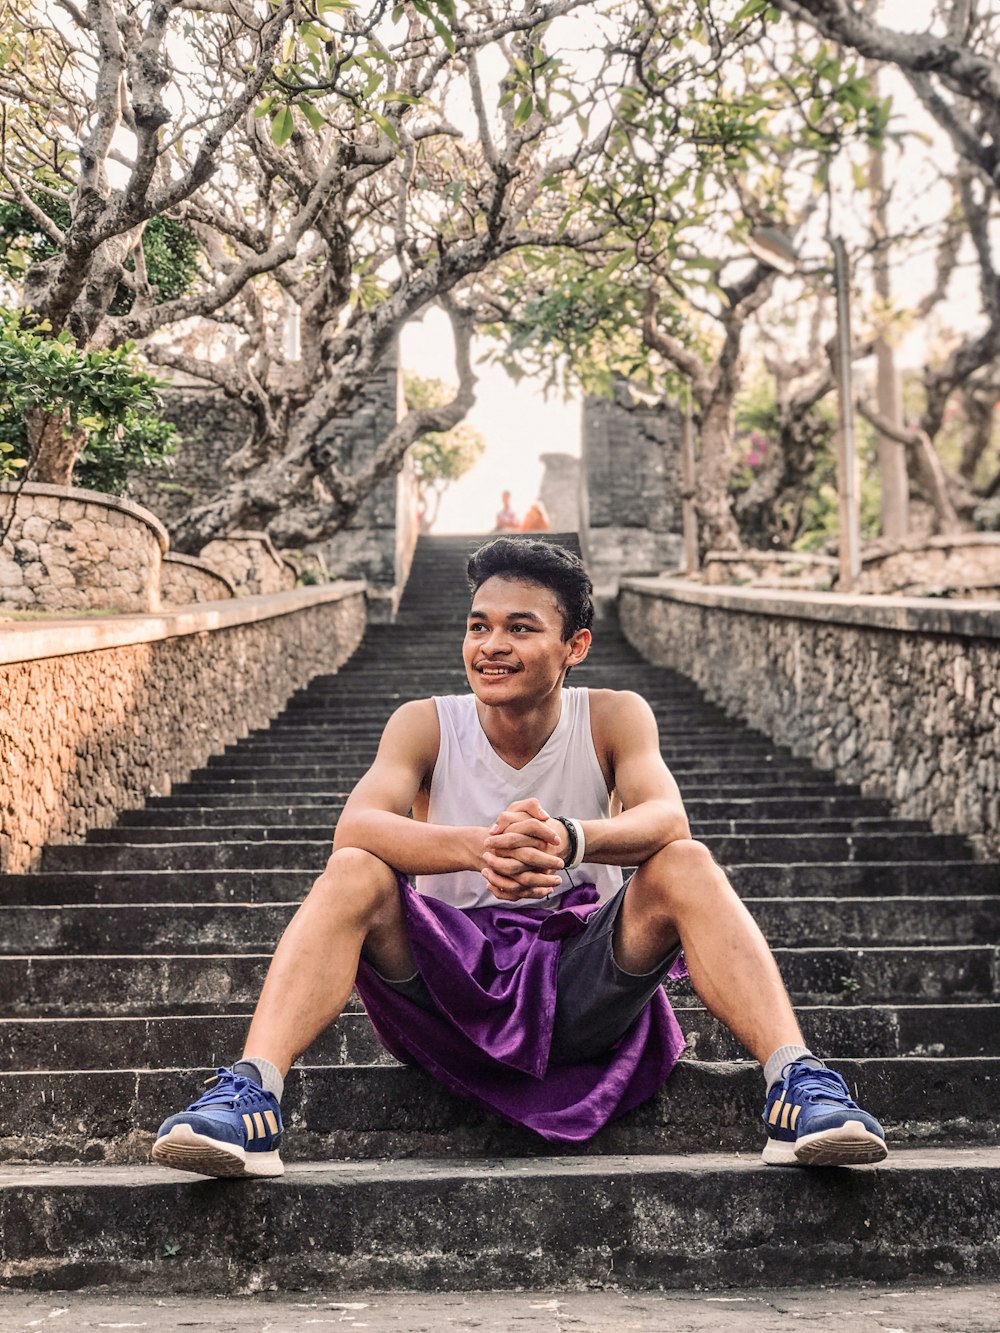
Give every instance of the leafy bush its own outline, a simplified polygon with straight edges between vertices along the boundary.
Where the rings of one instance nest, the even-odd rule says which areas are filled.
[[[74,484],[118,494],[125,489],[129,468],[165,466],[178,443],[175,428],[161,418],[157,381],[139,366],[133,343],[105,351],[81,351],[68,333],[47,337],[45,326],[26,328],[23,312],[0,308],[0,478],[24,467],[31,454],[27,417],[32,412],[57,418],[68,433],[79,431],[84,441],[73,471]]]

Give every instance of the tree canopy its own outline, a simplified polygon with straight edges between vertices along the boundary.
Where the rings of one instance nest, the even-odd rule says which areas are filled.
[[[932,466],[948,403],[960,393],[971,433],[962,457],[966,490],[991,491],[979,465],[988,454],[1000,342],[1000,290],[992,250],[999,179],[995,16],[970,1],[931,14],[926,34],[897,34],[845,1],[683,0],[490,0],[352,4],[347,0],[276,0],[263,9],[238,0],[60,0],[47,12],[30,0],[7,0],[0,54],[0,280],[25,308],[22,326],[94,354],[137,344],[152,365],[197,376],[249,409],[254,426],[212,498],[181,521],[173,537],[189,551],[232,527],[265,527],[281,545],[319,541],[338,529],[419,438],[455,428],[475,400],[472,336],[484,331],[508,369],[603,392],[621,375],[664,397],[691,396],[701,432],[697,499],[706,545],[737,545],[743,520],[774,537],[762,514],[783,505],[810,465],[809,440],[827,429],[815,410],[832,388],[824,233],[845,213],[857,274],[887,251],[900,262],[923,246],[937,255],[934,279],[908,303],[869,294],[858,304],[857,355],[913,314],[926,319],[946,297],[958,266],[977,269],[977,314],[925,372],[919,422],[881,422],[898,433],[941,514],[963,498]],[[359,470],[314,445],[328,419],[349,410],[407,322],[435,302],[448,310],[454,335],[456,388],[449,397],[413,404]],[[947,205],[896,213],[891,236],[870,222],[869,155],[897,143],[912,162],[927,128],[873,79],[880,60],[905,81],[913,103],[947,145]],[[738,509],[729,490],[747,350],[775,378],[775,435],[783,461]],[[783,278],[748,253],[761,228],[780,233],[805,256],[798,277]]]

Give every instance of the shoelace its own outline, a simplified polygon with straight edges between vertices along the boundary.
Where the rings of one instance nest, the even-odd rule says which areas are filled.
[[[229,1068],[219,1068],[209,1081],[211,1085],[206,1092],[193,1103],[189,1109],[199,1109],[213,1105],[235,1105],[236,1101],[246,1095],[259,1094],[259,1090],[251,1080],[243,1076],[237,1076]]]
[[[833,1070],[808,1066],[802,1066],[794,1070],[785,1080],[785,1086],[789,1093],[793,1090],[798,1098],[822,1102],[832,1102],[853,1108],[857,1105],[850,1096],[846,1085],[841,1076]]]

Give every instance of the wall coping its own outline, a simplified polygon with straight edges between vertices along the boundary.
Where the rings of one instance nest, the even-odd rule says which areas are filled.
[[[857,597],[847,594],[691,584],[680,579],[622,578],[620,590],[637,592],[663,599],[723,610],[856,626],[862,628],[1000,639],[1000,601],[978,601],[970,599],[950,599],[944,600],[886,595],[868,595]]]
[[[164,524],[149,510],[129,500],[102,492],[87,489],[36,482],[18,483],[0,483],[0,494],[14,494],[43,496],[72,501],[84,504],[94,504],[124,513],[146,524],[156,535],[162,554],[170,548],[170,537]]]
[[[0,624],[0,666],[9,664],[153,642],[258,622],[365,593],[365,582],[358,580],[298,588],[284,592],[193,604],[152,614],[125,614],[96,618],[53,618],[41,622]]]
[[[838,558],[812,552],[771,551],[748,548],[742,551],[710,550],[705,554],[704,562],[716,561],[722,563],[749,563],[758,562],[814,565],[825,568],[839,568]]]

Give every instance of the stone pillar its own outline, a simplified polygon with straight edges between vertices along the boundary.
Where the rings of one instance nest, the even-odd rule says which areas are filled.
[[[681,415],[673,405],[648,405],[637,400],[624,382],[620,382],[612,399],[589,397],[584,402],[582,463],[584,476],[581,547],[599,599],[606,600],[616,597],[620,578],[633,574],[656,574],[679,567],[683,558],[681,499]]]
[[[544,469],[540,490],[540,498],[550,518],[552,531],[558,533],[577,533],[580,526],[580,502],[581,466],[579,457],[563,452],[551,452],[540,454]]]
[[[392,619],[409,568],[416,526],[408,469],[405,465],[402,473],[385,478],[344,527],[327,541],[317,544],[329,569],[345,579],[363,578],[368,582],[368,616],[372,622]],[[402,409],[402,376],[394,354],[372,376],[348,413],[330,419],[316,440],[318,444],[334,443],[341,467],[350,474],[361,469],[399,420]]]

